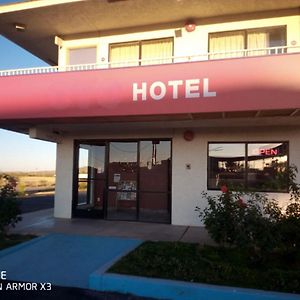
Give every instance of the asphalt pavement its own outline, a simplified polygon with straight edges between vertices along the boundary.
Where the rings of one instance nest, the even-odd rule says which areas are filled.
[[[0,286],[2,282],[2,289],[0,292],[0,299],[11,300],[19,299],[26,300],[55,300],[59,299],[72,300],[131,300],[149,300],[153,298],[147,298],[139,297],[127,294],[111,293],[94,291],[86,289],[73,288],[56,286],[52,286],[50,291],[38,290],[28,291],[30,290],[6,290],[7,283],[16,283],[16,281],[10,281],[0,281]]]
[[[36,196],[22,197],[18,198],[18,202],[19,202],[22,213],[27,213],[41,210],[46,209],[53,208],[54,206],[54,195],[42,195],[40,196]]]

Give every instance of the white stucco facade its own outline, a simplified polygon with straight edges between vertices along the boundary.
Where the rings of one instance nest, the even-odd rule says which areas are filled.
[[[133,139],[167,138],[172,140],[172,185],[171,224],[176,225],[201,226],[203,225],[195,209],[196,205],[202,208],[206,207],[206,200],[202,198],[201,193],[207,191],[212,194],[217,194],[219,191],[208,191],[207,182],[208,142],[215,142],[288,142],[289,144],[289,164],[292,165],[300,166],[300,127],[282,126],[253,126],[250,121],[249,126],[230,127],[226,126],[210,127],[197,126],[196,122],[192,129],[194,133],[194,139],[191,141],[186,141],[183,136],[184,128],[140,130],[133,134],[134,130],[124,130],[124,134],[113,132],[85,135],[80,134],[63,140],[57,147],[57,176],[55,202],[55,217],[62,218],[71,218],[72,212],[73,170],[73,142],[75,139],[124,140]],[[283,206],[290,194],[287,193],[269,193],[268,195],[273,198],[279,200]],[[188,164],[190,168],[186,168]]]
[[[72,209],[73,187],[73,151],[73,139],[64,139],[57,145],[57,149],[56,172],[56,180],[55,197],[54,216],[58,218],[72,218]]]
[[[232,20],[227,22],[225,18],[212,23],[207,21],[195,20],[196,27],[193,32],[188,32],[182,27],[173,27],[166,29],[157,29],[162,26],[152,26],[145,31],[140,31],[132,33],[127,33],[107,35],[90,38],[86,38],[66,40],[60,39],[59,48],[59,65],[63,66],[68,64],[68,49],[76,49],[84,47],[97,47],[97,63],[101,64],[103,68],[107,68],[109,60],[109,44],[121,43],[164,38],[168,38],[172,37],[174,40],[174,62],[183,62],[189,60],[207,60],[207,54],[209,51],[209,34],[213,33],[229,31],[255,29],[267,27],[286,27],[286,42],[287,46],[300,46],[300,16],[296,15],[280,16],[280,13],[274,12],[270,15],[269,13],[267,18],[263,15],[259,18],[248,17],[244,20],[236,20],[236,18],[227,18]],[[181,35],[175,36],[179,29]],[[296,51],[289,48],[289,52]]]
[[[275,127],[257,128],[247,128],[243,127],[239,128],[229,128],[195,129],[195,140],[187,143],[183,138],[180,130],[174,134],[173,143],[172,195],[172,224],[177,225],[190,225],[198,226],[202,223],[194,210],[196,206],[203,208],[206,206],[206,200],[201,197],[201,193],[207,190],[207,156],[208,142],[252,142],[287,141],[289,142],[289,161],[290,165],[300,166],[300,128],[285,128],[273,126]],[[282,206],[289,197],[289,193],[269,193],[268,195],[272,198],[279,200]],[[185,166],[187,162],[191,164],[191,169],[187,170]],[[220,193],[215,191],[207,191],[213,194]]]

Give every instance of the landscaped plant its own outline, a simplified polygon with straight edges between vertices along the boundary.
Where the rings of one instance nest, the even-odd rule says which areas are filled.
[[[6,175],[0,175],[0,238],[3,238],[7,233],[9,226],[13,226],[14,227],[17,222],[21,220],[21,211],[18,205],[16,198],[17,193],[16,192],[16,180],[12,176]]]
[[[208,200],[208,206],[202,211],[198,206],[196,209],[204,222],[206,228],[213,239],[219,244],[223,246],[235,246],[243,248],[261,249],[270,248],[274,241],[274,237],[272,233],[272,229],[274,224],[273,216],[269,217],[264,216],[264,210],[266,210],[267,202],[267,198],[265,194],[259,194],[251,192],[248,193],[240,191],[233,192],[226,186],[221,187],[222,193],[217,196],[212,196],[207,193],[203,192],[203,196]],[[275,208],[276,206],[272,203]]]
[[[300,189],[299,185],[296,181],[297,168],[294,165],[287,170],[288,185],[290,196],[289,203],[284,211],[275,200],[270,198],[265,193],[251,192],[243,190],[233,191],[225,185],[221,187],[222,193],[216,196],[212,196],[203,191],[203,197],[207,199],[208,205],[205,209],[196,208],[208,231],[211,236],[218,244],[250,249],[256,253],[267,254],[277,249],[285,251],[297,253],[300,248]]]
[[[155,277],[168,279],[183,280],[190,282],[197,282],[230,286],[238,286],[246,288],[251,288],[269,290],[275,290],[283,292],[300,293],[300,265],[292,262],[286,262],[280,253],[274,253],[266,258],[263,262],[254,264],[253,260],[249,259],[249,252],[244,249],[230,248],[207,246],[200,246],[196,244],[177,242],[145,242],[140,246],[119,261],[107,271],[110,272],[140,276]]]

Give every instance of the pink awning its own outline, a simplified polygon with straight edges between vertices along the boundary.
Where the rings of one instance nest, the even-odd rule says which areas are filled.
[[[292,109],[300,108],[300,54],[285,54],[278,55],[195,62],[150,66],[123,68],[104,69],[89,71],[63,72],[44,74],[0,77],[0,120],[70,118],[145,116],[146,115],[168,115],[198,113],[231,112],[265,110]]]

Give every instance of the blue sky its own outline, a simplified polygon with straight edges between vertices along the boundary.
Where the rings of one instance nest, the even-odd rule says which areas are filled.
[[[28,136],[0,129],[0,172],[19,171],[28,171],[51,170],[55,170],[56,148],[56,144],[37,140],[30,139]],[[0,69],[11,69],[43,66],[47,64],[35,57],[28,52],[1,36],[0,37]],[[0,0],[0,4],[12,2],[19,2],[17,1],[8,1]]]

